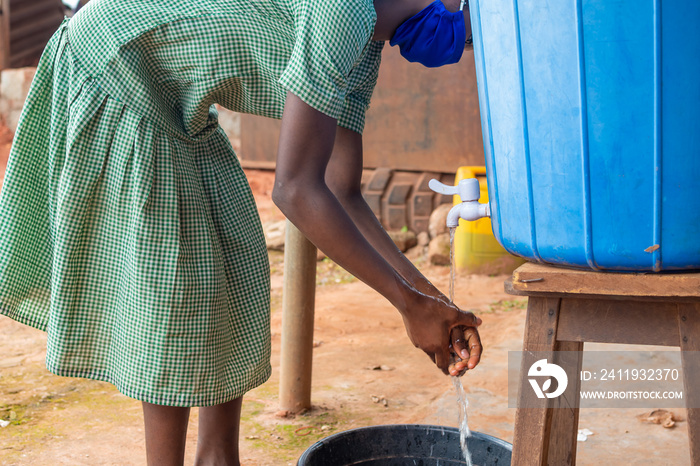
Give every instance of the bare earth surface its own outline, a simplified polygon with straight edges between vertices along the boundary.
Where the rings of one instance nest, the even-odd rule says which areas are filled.
[[[278,417],[279,355],[281,319],[282,253],[270,253],[272,272],[273,375],[268,382],[245,396],[240,440],[243,465],[291,465],[313,442],[334,433],[360,426],[399,423],[426,423],[456,426],[458,411],[455,392],[449,377],[443,376],[422,353],[409,343],[400,316],[383,298],[327,260],[318,264],[312,411],[291,417]],[[46,334],[0,316],[0,419],[11,422],[0,430],[0,465],[145,465],[141,403],[123,396],[107,383],[53,376],[44,367]],[[469,419],[471,429],[512,441],[514,410],[507,407],[507,352],[521,349],[526,301],[503,293],[503,276],[458,275],[456,286],[456,304],[466,309],[474,309],[484,321],[480,331],[486,349],[480,366],[463,378],[470,404]],[[580,426],[595,433],[579,445],[578,464],[626,464],[689,465],[686,422],[681,422],[671,429],[639,422],[635,417],[644,410],[604,409],[581,411]],[[263,221],[282,218],[269,199],[272,182],[271,172],[248,171]],[[415,262],[440,289],[448,289],[449,268],[429,265],[419,258]],[[192,409],[186,465],[193,463],[197,431],[197,409]],[[7,141],[0,141],[0,174],[7,154]]]

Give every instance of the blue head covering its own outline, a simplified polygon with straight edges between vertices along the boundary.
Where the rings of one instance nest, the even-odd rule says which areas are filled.
[[[452,13],[447,10],[441,0],[436,0],[417,14],[404,22],[399,26],[390,41],[390,46],[399,45],[401,55],[409,61],[420,63],[427,67],[437,67],[458,62],[464,50],[466,33],[463,11]]]

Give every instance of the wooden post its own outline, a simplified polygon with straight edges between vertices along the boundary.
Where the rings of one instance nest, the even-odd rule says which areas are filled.
[[[700,350],[700,303],[682,303],[678,304],[679,344],[681,349],[682,367],[684,386],[684,394],[687,410],[688,433],[690,449],[690,464],[696,465],[700,463],[700,394],[698,389],[700,378],[700,359],[698,355]]]
[[[311,385],[316,269],[316,247],[288,220],[286,226],[284,264],[283,313],[282,317],[280,387],[280,409],[295,413],[311,408]]]

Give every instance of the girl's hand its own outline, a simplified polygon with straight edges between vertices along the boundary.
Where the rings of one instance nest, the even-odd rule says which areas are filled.
[[[451,376],[462,376],[467,370],[472,369],[478,365],[483,349],[477,328],[473,327],[455,327],[451,333],[451,348],[454,354],[454,362],[447,368]]]
[[[468,368],[473,368],[478,364],[482,348],[476,328],[481,324],[481,319],[470,312],[464,312],[448,301],[416,292],[411,302],[407,304],[406,309],[402,314],[408,335],[414,345],[424,351],[446,375],[451,374],[456,375]],[[451,348],[455,348],[461,358],[466,350],[469,356],[466,362],[457,362],[450,371],[451,355]]]

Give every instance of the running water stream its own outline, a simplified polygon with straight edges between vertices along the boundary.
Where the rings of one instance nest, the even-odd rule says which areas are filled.
[[[468,413],[467,415],[468,400],[463,386],[461,377],[453,376],[451,378],[457,394],[457,400],[459,408],[459,419],[460,441],[460,446],[466,462],[467,466],[472,466],[471,455],[468,448],[467,439],[471,434],[468,425]],[[455,265],[454,254],[454,239],[456,227],[449,227],[450,237],[450,265],[449,298],[450,302],[454,302]]]

